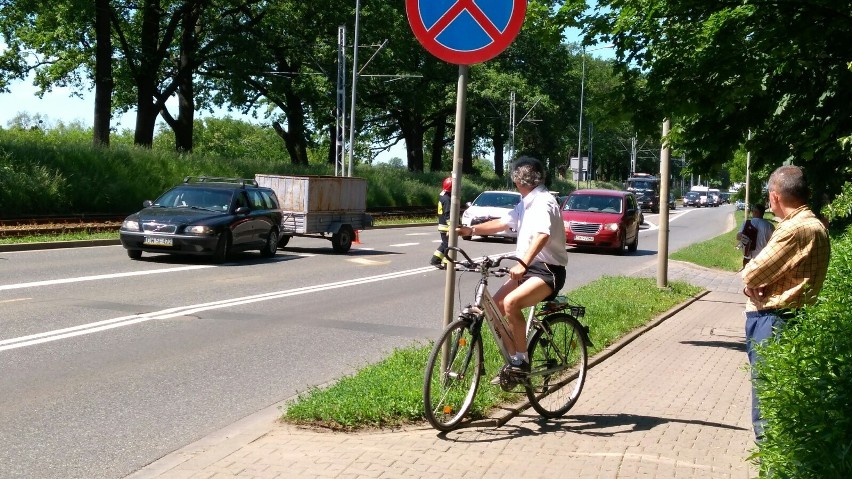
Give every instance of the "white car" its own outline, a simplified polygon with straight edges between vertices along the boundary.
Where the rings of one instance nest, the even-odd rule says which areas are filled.
[[[472,202],[468,203],[467,208],[462,215],[461,220],[461,226],[473,226],[483,223],[492,219],[502,217],[507,211],[512,209],[521,201],[521,197],[520,193],[511,191],[484,191]],[[513,229],[508,229],[503,231],[489,236],[500,237],[515,240],[518,232]],[[463,236],[463,240],[470,240],[472,236]]]

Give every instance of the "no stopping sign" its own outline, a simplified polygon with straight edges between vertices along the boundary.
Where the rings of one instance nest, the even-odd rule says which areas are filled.
[[[406,0],[406,8],[408,19],[414,34],[426,50],[441,60],[460,65],[468,65],[486,61],[496,56],[508,47],[516,37],[522,26],[526,10],[527,0]]]

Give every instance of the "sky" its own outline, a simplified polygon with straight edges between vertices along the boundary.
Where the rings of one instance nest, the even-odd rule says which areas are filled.
[[[94,91],[82,92],[82,98],[74,96],[71,88],[56,88],[44,94],[43,98],[37,97],[37,88],[32,85],[32,78],[11,83],[8,93],[0,93],[0,127],[7,127],[10,121],[20,113],[25,113],[31,116],[40,115],[50,123],[62,122],[68,124],[76,121],[87,127],[92,127],[94,112]],[[235,111],[229,112],[223,109],[211,113],[206,111],[196,112],[196,118],[232,116],[230,117],[257,124],[258,120]],[[112,126],[118,130],[133,129],[135,125],[135,113],[131,111],[123,115],[113,118]],[[388,152],[381,154],[378,161],[387,161],[394,157],[405,158],[405,147],[401,143]],[[567,29],[565,38],[572,42],[579,41],[579,29]],[[613,57],[610,49],[597,49],[591,55],[598,57]],[[166,103],[170,111],[176,116],[176,100],[173,99]],[[5,50],[5,45],[0,41],[0,51]]]

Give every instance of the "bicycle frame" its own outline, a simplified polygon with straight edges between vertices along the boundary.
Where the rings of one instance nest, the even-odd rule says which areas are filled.
[[[491,331],[497,345],[507,364],[511,360],[511,354],[507,348],[507,344],[513,344],[513,337],[506,320],[500,312],[490,292],[487,288],[487,275],[483,272],[483,276],[477,287],[475,295],[475,304],[468,306],[467,310],[472,313],[483,316]]]

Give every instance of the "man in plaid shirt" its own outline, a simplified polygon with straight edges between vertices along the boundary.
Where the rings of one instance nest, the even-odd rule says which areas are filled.
[[[785,321],[795,316],[798,308],[815,302],[825,280],[830,256],[830,244],[826,227],[806,205],[810,192],[801,168],[790,165],[780,167],[773,172],[768,183],[770,207],[776,217],[782,218],[763,250],[744,267],[742,275],[745,286],[743,292],[748,298],[746,305],[746,346],[752,370],[760,358],[754,347],[773,337]],[[762,438],[765,421],[761,417],[753,387],[752,418],[756,437],[759,442]],[[754,371],[752,377],[753,386],[755,378]]]

